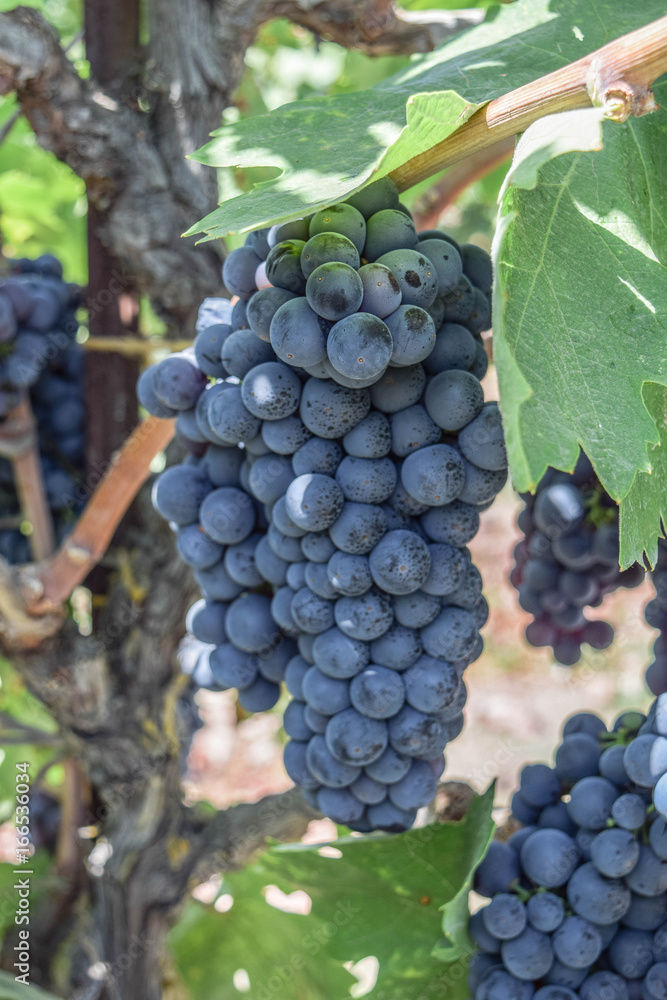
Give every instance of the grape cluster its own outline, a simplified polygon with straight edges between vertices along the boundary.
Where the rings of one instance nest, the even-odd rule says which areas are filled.
[[[54,256],[46,254],[34,260],[22,259],[9,263],[10,275],[0,281],[0,421],[6,419],[24,392],[31,404],[36,420],[41,464],[46,494],[58,537],[63,537],[84,499],[78,495],[76,485],[84,466],[85,407],[83,397],[83,350],[74,338],[78,329],[75,313],[80,303],[80,288],[63,281],[61,264]],[[19,529],[22,516],[10,461],[3,458],[0,462],[0,523],[9,526],[0,528],[0,554],[14,564],[30,560],[28,541]]]
[[[653,694],[659,695],[667,692],[667,541],[660,539],[658,543],[658,557],[656,565],[651,574],[652,581],[655,587],[656,595],[647,605],[644,612],[646,621],[649,626],[659,630],[660,634],[655,641],[653,649],[654,659],[646,671],[646,683]]]
[[[513,815],[524,824],[506,843],[494,842],[475,875],[475,891],[491,900],[470,918],[470,933],[479,951],[470,959],[469,984],[475,1000],[615,1000],[663,1000],[667,983],[667,700],[664,694],[653,703],[647,716],[634,711],[622,714],[609,732],[597,716],[584,712],[568,719],[553,767],[535,763],[524,768],[512,804]]]
[[[638,563],[623,572],[619,567],[618,507],[600,484],[588,459],[582,451],[573,474],[549,469],[540,482],[535,495],[521,495],[526,505],[519,516],[518,525],[524,536],[514,550],[515,565],[510,580],[518,590],[520,607],[535,617],[526,628],[525,637],[532,646],[551,646],[558,662],[569,666],[578,662],[582,643],[586,643],[596,649],[608,648],[615,634],[610,624],[601,620],[587,620],[584,608],[600,606],[605,595],[620,587],[635,587],[643,581],[644,570]]]
[[[386,177],[343,203],[327,207],[310,218],[275,226],[267,232],[251,234],[245,246],[232,252],[225,261],[222,275],[229,290],[248,302],[243,309],[249,333],[238,333],[222,348],[222,359],[230,373],[243,377],[241,355],[253,332],[287,365],[305,370],[309,375],[352,388],[369,387],[382,379],[388,369],[393,371],[422,363],[428,377],[452,370],[467,371],[481,379],[488,365],[479,334],[489,326],[491,271],[488,254],[471,243],[462,247],[440,230],[417,232],[409,213],[400,205],[395,185]]]
[[[324,814],[357,830],[403,830],[412,825],[418,808],[431,800],[444,765],[443,749],[461,731],[466,693],[461,674],[480,654],[488,608],[467,545],[479,527],[479,516],[507,480],[507,460],[497,404],[485,403],[480,381],[487,364],[479,333],[488,324],[489,256],[474,246],[459,248],[439,231],[417,234],[390,181],[380,181],[352,199],[297,222],[254,233],[224,261],[226,287],[239,297],[228,320],[209,302],[201,312],[192,352],[170,357],[142,373],[137,389],[142,406],[157,416],[176,417],[176,431],[190,453],[185,462],[162,473],[154,487],[154,506],[175,527],[179,552],[193,568],[204,597],[189,612],[187,628],[208,647],[193,669],[194,681],[210,688],[238,688],[240,704],[251,712],[276,704],[283,679],[292,698],[284,714],[286,770]]]
[[[31,792],[29,803],[29,837],[31,842],[36,850],[45,850],[52,854],[55,853],[60,825],[62,820],[62,812],[60,802],[52,794],[40,789]]]

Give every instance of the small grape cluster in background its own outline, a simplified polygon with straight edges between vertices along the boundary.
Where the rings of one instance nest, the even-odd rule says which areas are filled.
[[[0,421],[6,420],[24,396],[30,403],[36,420],[40,458],[46,494],[58,539],[62,538],[82,505],[75,486],[84,469],[85,429],[85,410],[83,380],[83,350],[75,339],[78,328],[75,312],[81,302],[80,288],[64,281],[62,265],[53,255],[46,254],[34,260],[20,259],[7,262],[8,275],[0,279]],[[11,462],[0,457],[0,554],[13,564],[30,560],[28,540],[19,529],[22,518]]]
[[[550,646],[560,664],[571,666],[579,660],[582,643],[597,649],[607,648],[613,640],[614,630],[608,622],[586,619],[585,607],[599,607],[605,596],[620,587],[635,587],[644,579],[644,569],[638,563],[623,572],[619,568],[619,540],[618,507],[600,484],[588,459],[582,451],[572,474],[549,468],[538,485],[535,495],[523,494],[525,507],[519,516],[518,525],[524,536],[514,550],[515,565],[510,579],[518,591],[520,607],[535,617],[525,631],[527,641],[535,647]]]
[[[155,417],[176,417],[176,433],[190,453],[184,462],[165,471],[154,484],[154,505],[176,530],[179,553],[193,568],[204,598],[190,610],[187,627],[207,647],[192,669],[195,682],[213,689],[235,688],[246,711],[264,711],[277,703],[283,679],[292,698],[284,714],[286,770],[311,802],[332,819],[358,830],[410,828],[420,807],[431,801],[444,766],[443,749],[461,731],[466,693],[462,673],[482,652],[480,630],[489,616],[480,576],[466,547],[479,527],[479,516],[507,480],[507,461],[497,404],[485,403],[480,381],[488,365],[480,334],[489,324],[490,263],[487,253],[471,245],[460,247],[440,230],[418,234],[392,183],[385,178],[349,200],[305,219],[252,233],[224,262],[223,280],[238,299],[226,323],[223,308],[205,302],[192,351],[166,359],[146,370],[138,381],[138,400]]]
[[[522,769],[519,789],[512,801],[513,815],[524,825],[504,843],[493,842],[475,877],[475,890],[491,901],[472,915],[469,930],[478,949],[469,965],[469,986],[476,1000],[626,1000],[663,1000],[667,986],[667,696],[661,695],[647,713],[627,712],[619,717],[610,732],[597,716],[583,712],[567,720],[553,767],[535,763]]]

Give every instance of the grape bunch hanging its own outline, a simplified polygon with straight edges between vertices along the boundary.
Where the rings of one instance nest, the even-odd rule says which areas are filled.
[[[613,642],[614,630],[607,621],[586,619],[585,608],[600,606],[605,595],[621,587],[636,587],[644,578],[644,568],[637,563],[623,572],[619,568],[619,540],[618,507],[600,484],[588,458],[582,451],[572,474],[549,468],[538,485],[535,495],[523,494],[525,506],[518,519],[518,525],[524,536],[514,550],[515,565],[510,580],[517,589],[521,607],[534,617],[525,630],[526,639],[532,646],[552,646],[556,660],[569,667],[579,661],[581,646],[585,643],[596,649],[605,649]]]
[[[7,419],[24,395],[29,402],[36,418],[38,443],[45,490],[57,536],[61,540],[82,507],[84,498],[76,487],[84,471],[85,415],[83,380],[83,350],[75,339],[79,326],[75,313],[81,302],[80,288],[64,281],[62,264],[52,254],[45,254],[35,260],[24,258],[7,262],[8,275],[0,279],[0,422]],[[30,561],[29,541],[20,529],[23,518],[10,461],[0,457],[0,554],[13,564]]]
[[[488,254],[473,245],[460,246],[439,230],[418,233],[392,182],[384,178],[348,200],[305,219],[254,232],[224,261],[223,278],[238,301],[227,324],[209,301],[201,311],[194,348],[146,369],[138,383],[138,400],[155,417],[176,417],[176,432],[190,454],[182,464],[166,470],[154,484],[154,505],[176,530],[179,554],[192,566],[204,597],[189,612],[187,627],[208,648],[194,668],[195,682],[216,690],[235,688],[246,711],[264,711],[277,703],[283,680],[292,698],[285,711],[285,767],[311,803],[333,819],[359,831],[407,829],[434,794],[445,746],[461,732],[466,691],[462,675],[483,650],[480,631],[489,616],[480,577],[466,546],[478,530],[479,516],[507,480],[507,460],[497,404],[485,402],[480,382],[488,365],[480,334],[489,325],[491,272]]]
[[[597,716],[584,712],[567,720],[553,767],[535,763],[524,768],[512,804],[514,816],[524,825],[504,843],[494,842],[475,875],[475,890],[490,901],[471,916],[469,930],[477,949],[469,964],[469,987],[476,1000],[662,1000],[667,988],[667,695],[662,695],[651,705],[648,715],[629,711],[619,717],[610,732]]]

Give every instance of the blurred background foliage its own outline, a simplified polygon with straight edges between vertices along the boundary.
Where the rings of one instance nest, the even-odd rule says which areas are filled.
[[[0,234],[5,256],[36,256],[48,250],[62,259],[68,279],[83,284],[87,283],[86,241],[86,200],[84,184],[70,169],[38,145],[28,125],[18,113],[14,96],[0,98]],[[246,55],[246,72],[230,107],[224,112],[223,123],[264,113],[283,104],[319,96],[353,92],[371,87],[406,66],[411,57],[388,56],[370,57],[314,37],[312,33],[281,19],[264,25]],[[469,188],[455,209],[450,209],[444,221],[456,237],[489,245],[495,213],[495,201],[504,172],[504,168]],[[39,10],[57,30],[80,75],[88,76],[82,36],[83,16],[82,0],[30,0],[25,4]],[[260,168],[252,171],[219,170],[219,189],[224,198],[245,191],[268,174]],[[401,5],[408,11],[455,9],[462,5],[454,0],[407,0]],[[160,332],[147,305],[143,303],[144,333]],[[406,193],[405,202],[410,208],[432,181],[428,181]],[[465,3],[467,7],[489,7],[491,0]],[[0,11],[14,8],[12,0],[0,0]],[[238,244],[230,239],[230,248]]]

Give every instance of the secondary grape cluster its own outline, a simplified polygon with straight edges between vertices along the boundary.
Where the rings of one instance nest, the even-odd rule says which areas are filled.
[[[76,491],[84,466],[85,430],[85,413],[83,379],[83,350],[75,338],[78,327],[75,313],[81,301],[80,288],[64,281],[62,265],[53,255],[46,254],[34,260],[22,259],[6,262],[10,274],[0,280],[0,421],[7,419],[24,393],[29,400],[36,419],[41,464],[47,498],[58,538],[66,532],[83,501]],[[18,527],[23,519],[10,461],[1,458],[0,467],[0,554],[14,564],[30,560],[28,540]]]
[[[525,506],[518,519],[518,525],[524,536],[514,550],[515,565],[510,579],[518,591],[520,607],[535,617],[525,630],[526,640],[533,646],[551,646],[555,657],[563,665],[572,665],[579,661],[582,643],[597,649],[607,648],[613,640],[614,630],[607,621],[586,619],[585,607],[599,607],[605,595],[621,586],[633,587],[643,582],[644,570],[638,563],[623,572],[619,567],[618,507],[600,484],[589,460],[582,451],[572,474],[549,468],[539,483],[535,495],[522,494]]]
[[[654,643],[653,650],[654,658],[646,672],[646,682],[652,693],[656,695],[667,693],[667,540],[659,539],[658,544],[658,559],[651,576],[656,592],[655,596],[646,606],[644,613],[647,624],[660,632]]]
[[[154,484],[154,505],[176,530],[178,551],[193,568],[204,598],[190,610],[187,626],[207,647],[192,670],[195,682],[214,689],[237,688],[243,708],[259,712],[276,704],[283,679],[292,698],[284,713],[286,771],[325,815],[358,830],[403,830],[412,825],[418,808],[431,800],[444,765],[443,749],[461,731],[466,693],[462,672],[482,651],[481,629],[489,616],[480,577],[466,546],[478,530],[479,516],[507,480],[507,460],[497,404],[485,403],[480,381],[488,364],[479,333],[488,326],[491,271],[488,255],[473,245],[461,247],[439,230],[418,234],[392,183],[386,179],[308,219],[255,232],[224,261],[223,280],[238,299],[227,323],[210,303],[201,311],[193,351],[165,359],[142,374],[137,389],[141,403],[153,415],[176,418],[176,431],[190,453],[183,464],[167,469]]]
[[[479,951],[471,957],[468,985],[476,1000],[653,1000],[663,1000],[667,986],[667,696],[661,695],[652,705],[647,716],[634,711],[622,714],[609,732],[600,718],[586,712],[567,720],[553,767],[535,763],[524,768],[512,804],[513,815],[524,825],[504,843],[494,842],[475,875],[475,890],[490,901],[470,917],[470,933]]]

